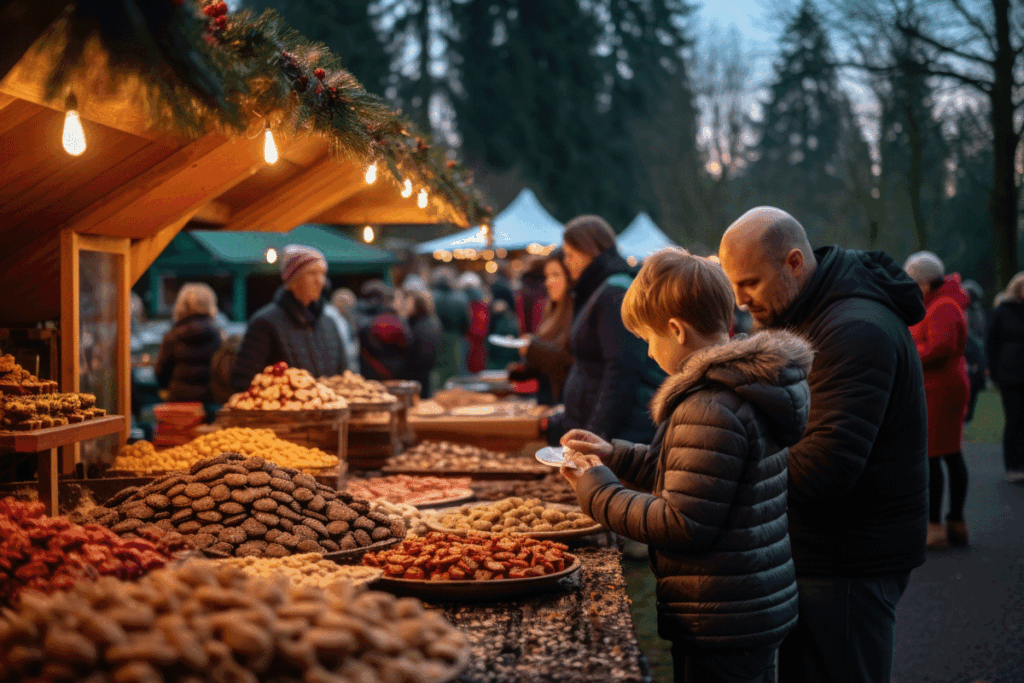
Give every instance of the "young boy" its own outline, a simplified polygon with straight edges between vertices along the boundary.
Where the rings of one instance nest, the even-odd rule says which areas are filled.
[[[650,356],[669,374],[650,405],[658,429],[651,446],[616,441],[611,445],[588,431],[572,430],[560,440],[580,470],[562,467],[562,473],[574,487],[583,511],[615,533],[648,545],[657,584],[659,636],[671,641],[676,682],[760,682],[773,662],[776,649],[797,619],[797,590],[787,528],[787,447],[801,438],[810,406],[806,377],[814,354],[809,344],[787,331],[763,332],[752,337],[728,340],[735,299],[728,279],[717,264],[679,249],[667,249],[650,256],[625,295],[621,313],[627,329],[648,343]],[[620,480],[643,492],[627,489]]]

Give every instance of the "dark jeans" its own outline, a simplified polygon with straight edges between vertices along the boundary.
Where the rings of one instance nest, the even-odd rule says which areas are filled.
[[[798,578],[799,602],[799,618],[796,628],[784,640],[779,650],[779,683],[887,683],[891,677],[894,646],[896,606],[909,581],[908,573],[866,578],[812,577]]]
[[[1024,385],[1013,386],[1005,385],[999,385],[1005,417],[1005,423],[1003,441],[1003,454],[1006,471],[1024,471]]]
[[[958,452],[929,458],[929,521],[933,523],[941,523],[941,510],[944,487],[944,479],[941,461],[945,461],[949,473],[950,505],[950,511],[947,516],[947,520],[954,521],[963,521],[963,509],[968,486],[968,474],[962,452]]]
[[[673,661],[675,683],[762,683],[765,679],[766,673],[770,673],[774,664],[775,646],[767,646],[745,649],[733,649],[713,650],[698,648],[687,642],[673,642],[671,646]]]

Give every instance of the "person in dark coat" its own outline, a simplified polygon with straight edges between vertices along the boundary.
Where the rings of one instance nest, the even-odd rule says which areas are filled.
[[[537,259],[526,267],[521,278],[521,286],[515,297],[515,309],[520,329],[523,334],[534,334],[540,325],[549,299],[546,291],[546,277],[545,270],[547,259]]]
[[[523,361],[509,366],[509,378],[515,380],[538,379],[537,401],[541,405],[553,405],[559,402],[566,377],[572,364],[572,355],[568,347],[569,335],[573,319],[571,293],[572,280],[564,263],[562,249],[557,249],[541,262],[543,266],[544,286],[547,293],[547,303],[535,333],[529,336],[528,345],[520,351]]]
[[[158,385],[168,392],[167,400],[171,402],[192,402],[211,403],[210,383],[211,373],[211,362],[222,343],[221,331],[214,320],[217,312],[216,295],[209,285],[202,283],[186,283],[179,290],[172,313],[173,325],[162,340],[155,368]]]
[[[327,271],[327,263],[321,252],[311,247],[288,245],[281,251],[281,273],[283,284],[275,293],[272,301],[254,313],[250,319],[234,364],[232,383],[236,391],[246,390],[255,375],[277,362],[284,362],[293,367],[307,370],[315,377],[339,375],[347,368],[344,346],[336,325],[323,311],[327,302],[323,295]]]
[[[969,297],[960,285],[959,274],[946,275],[944,265],[936,254],[925,251],[912,254],[905,263],[904,269],[921,287],[926,308],[925,320],[910,327],[922,363],[928,411],[928,450],[930,475],[929,488],[930,506],[927,545],[928,549],[942,549],[950,545],[962,547],[968,546],[968,534],[963,512],[968,485],[968,473],[962,452],[963,427],[970,398],[970,388],[965,355],[968,333],[965,310],[969,304]],[[946,523],[942,525],[941,512],[944,483],[942,467],[944,461],[949,472],[950,508]]]
[[[360,292],[362,296],[358,306],[360,323],[359,334],[362,374],[365,378],[381,381],[399,379],[403,377],[410,358],[412,337],[407,321],[396,309],[395,291],[379,279],[364,283]]]
[[[550,417],[546,430],[548,442],[554,444],[569,430],[579,428],[592,432],[605,439],[619,438],[648,444],[654,436],[654,425],[646,411],[646,406],[665,375],[646,354],[645,345],[624,327],[620,311],[623,298],[632,280],[629,267],[616,249],[614,233],[606,221],[596,216],[581,216],[569,222],[565,231],[563,248],[567,268],[574,281],[572,290],[574,318],[568,345],[574,359],[563,389],[564,412]]]
[[[438,266],[431,274],[432,286],[431,290],[437,315],[442,325],[442,344],[435,367],[433,383],[438,389],[443,388],[446,381],[453,376],[466,374],[466,358],[468,345],[466,341],[470,326],[470,310],[468,301],[461,292],[456,289],[454,270],[447,266]]]
[[[563,467],[563,473],[575,487],[582,510],[613,532],[648,545],[657,584],[658,631],[671,644],[677,683],[760,682],[773,665],[775,650],[797,621],[797,587],[787,528],[786,506],[787,446],[800,440],[809,412],[809,390],[806,378],[814,355],[809,344],[792,333],[776,331],[728,340],[734,298],[727,278],[717,264],[679,249],[666,249],[649,257],[622,303],[626,327],[649,343],[649,353],[669,375],[650,404],[659,428],[650,446],[614,441],[612,445],[585,431],[572,430],[561,440],[584,473]]]
[[[1020,272],[1011,281],[1004,292],[997,296],[988,329],[986,345],[990,377],[1000,391],[1005,418],[1005,426],[1003,440],[1003,455],[1007,481],[1014,483],[1024,483],[1024,272]]]
[[[800,595],[800,619],[779,650],[779,682],[874,682],[890,680],[894,644],[896,605],[907,585],[911,570],[924,563],[928,507],[927,416],[921,363],[908,327],[921,321],[925,313],[921,289],[887,254],[826,247],[812,251],[802,226],[789,214],[774,207],[758,207],[741,216],[723,235],[719,256],[740,304],[748,309],[759,328],[784,328],[806,337],[817,350],[809,378],[811,405],[807,430],[789,452],[789,526]]]
[[[416,290],[403,291],[403,312],[407,318],[411,336],[410,349],[407,367],[402,378],[418,381],[421,385],[421,398],[429,398],[432,394],[431,377],[442,341],[442,330],[440,321],[435,313],[431,295],[427,292]]]

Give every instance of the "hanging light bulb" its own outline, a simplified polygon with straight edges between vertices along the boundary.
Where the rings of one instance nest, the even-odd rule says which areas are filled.
[[[428,200],[428,194],[426,189],[421,189],[418,195],[418,207],[424,210],[427,206]]]
[[[273,248],[268,248],[266,252],[266,259],[269,264],[272,264],[276,262],[278,257],[277,251]]]
[[[365,176],[365,180],[367,184],[372,184],[376,181],[377,177],[377,168],[376,163],[370,165],[367,169]]]
[[[411,180],[407,179],[404,184],[403,191],[402,189],[401,196],[404,198],[408,198],[412,195],[413,189]]]
[[[368,225],[364,227],[363,234],[363,240],[367,243],[371,243],[374,239],[374,229]]]
[[[65,150],[69,155],[75,156],[79,156],[85,152],[86,148],[86,139],[77,108],[77,101],[73,94],[68,97],[66,105],[66,112],[62,135],[62,143]]]
[[[265,130],[264,153],[264,157],[267,164],[273,165],[278,161],[279,156],[276,144],[272,132],[269,127]]]

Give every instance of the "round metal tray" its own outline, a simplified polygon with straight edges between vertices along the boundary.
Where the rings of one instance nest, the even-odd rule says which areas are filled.
[[[543,576],[518,579],[480,580],[424,580],[404,579],[382,576],[375,585],[375,589],[384,590],[399,595],[417,597],[424,600],[445,601],[456,601],[512,598],[555,587],[559,582],[577,572],[582,565],[577,558],[572,564],[564,570]]]

